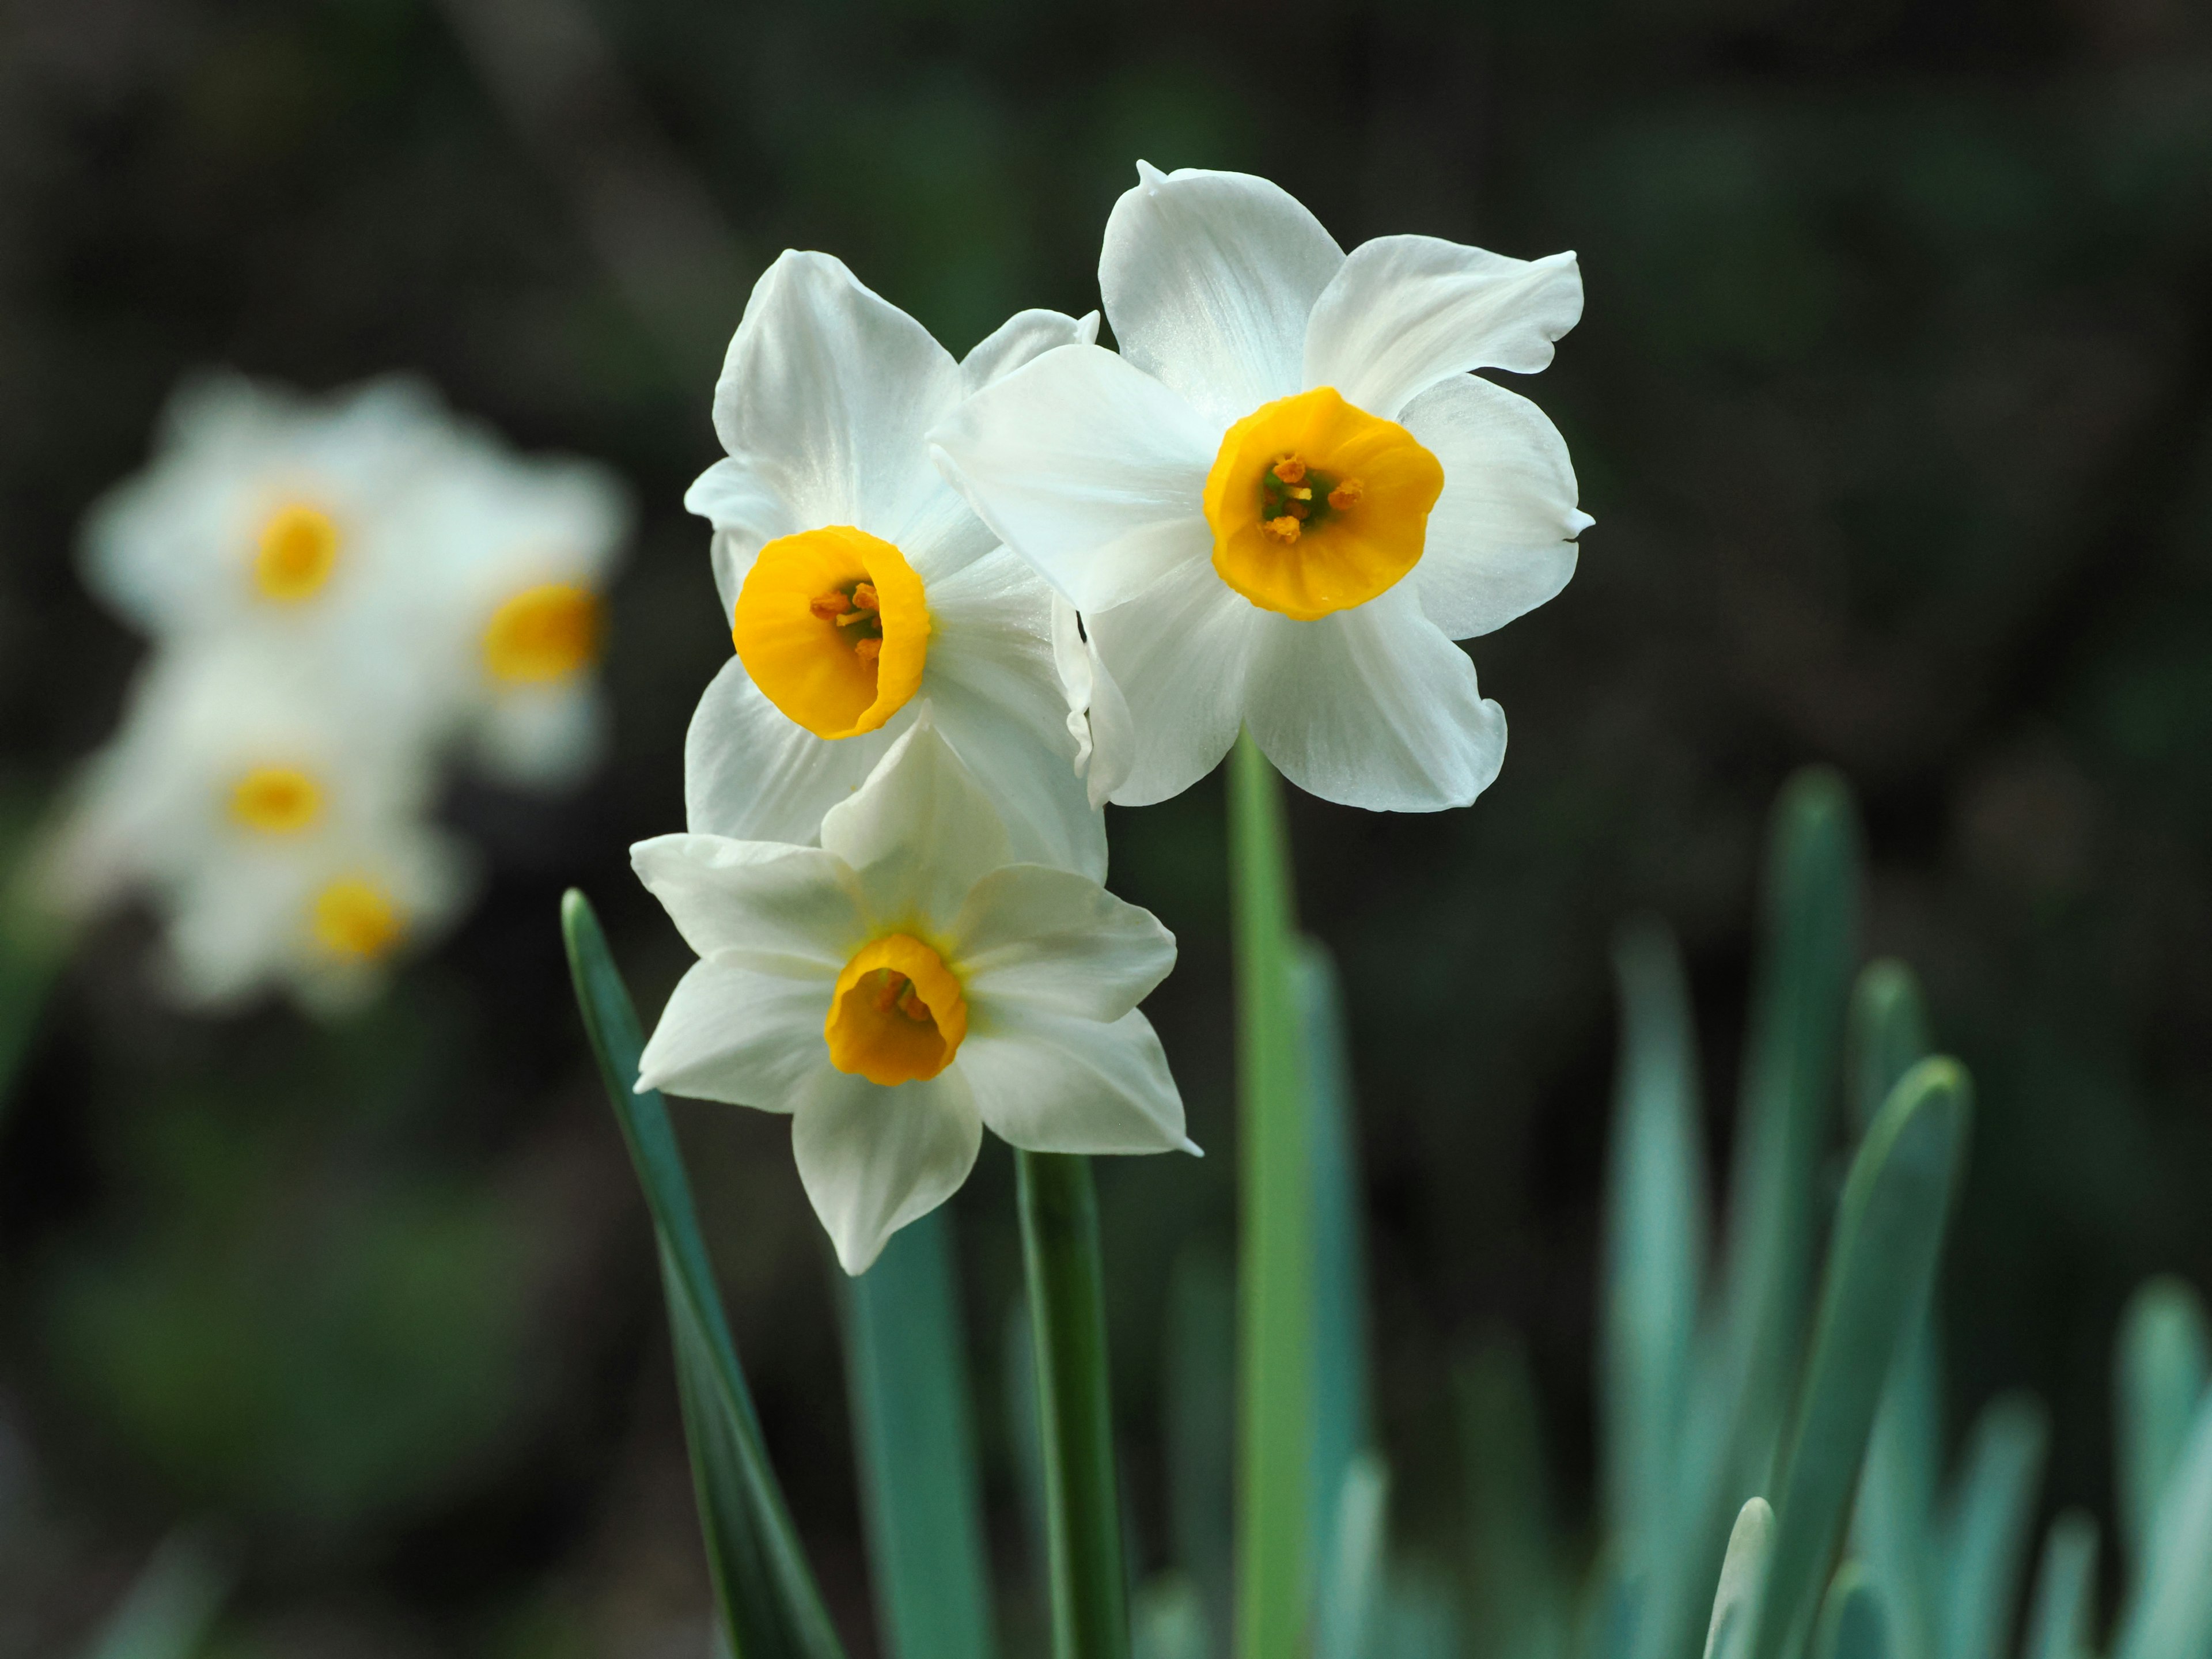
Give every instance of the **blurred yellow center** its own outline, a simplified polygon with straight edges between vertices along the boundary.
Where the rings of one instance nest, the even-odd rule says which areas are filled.
[[[1364,603],[1388,590],[1417,564],[1424,550],[1426,521],[1444,483],[1442,465],[1401,426],[1362,411],[1327,386],[1270,403],[1233,425],[1225,434],[1204,488],[1203,507],[1214,537],[1213,566],[1224,581],[1254,604],[1299,620],[1312,620]]]
[[[893,933],[872,941],[851,957],[837,981],[823,1031],[834,1067],[885,1086],[933,1078],[951,1061],[967,1030],[967,1009],[959,983],[937,951],[908,934]]]
[[[255,768],[242,775],[232,787],[229,811],[236,822],[253,830],[271,835],[289,835],[308,828],[319,817],[322,806],[322,792],[312,776],[295,768],[270,766]]]
[[[336,564],[341,538],[336,523],[321,509],[302,503],[290,503],[279,508],[262,525],[253,568],[257,587],[266,599],[283,603],[296,603],[313,597],[327,581]]]
[[[512,596],[498,607],[485,630],[483,643],[485,664],[494,678],[511,683],[548,683],[562,678],[597,660],[600,641],[600,600],[592,591],[573,584],[556,583],[532,587]]]
[[[896,546],[851,526],[831,526],[781,538],[763,548],[743,585],[734,609],[732,637],[737,653],[760,691],[784,714],[818,737],[833,740],[878,729],[913,696],[921,681],[930,629],[923,585]]]
[[[399,908],[387,890],[368,878],[355,876],[332,881],[316,896],[313,911],[313,933],[318,943],[335,956],[366,961],[375,961],[389,954],[403,936],[404,922]]]

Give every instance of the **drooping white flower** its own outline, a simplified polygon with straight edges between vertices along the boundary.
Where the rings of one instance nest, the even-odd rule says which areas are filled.
[[[1346,255],[1310,212],[1272,183],[1244,175],[1191,170],[1164,175],[1140,163],[1140,183],[1117,203],[1105,234],[1100,284],[1121,355],[1084,344],[1052,351],[974,396],[932,436],[943,460],[988,525],[1079,609],[1097,657],[1127,700],[1136,752],[1114,800],[1136,805],[1170,798],[1211,770],[1243,725],[1284,775],[1313,793],[1367,808],[1420,811],[1468,803],[1497,775],[1505,725],[1455,640],[1489,632],[1556,594],[1572,574],[1583,515],[1564,441],[1537,407],[1471,371],[1540,371],[1582,311],[1580,276],[1571,252],[1529,263],[1422,236],[1377,238]]]
[[[826,813],[817,848],[691,834],[648,840],[632,849],[635,867],[701,958],[677,987],[641,1055],[640,1085],[791,1115],[798,1171],[848,1273],[865,1271],[892,1232],[943,1203],[966,1179],[985,1126],[1018,1147],[1097,1154],[1188,1149],[1181,1100],[1152,1028],[1135,1006],[1172,968],[1174,939],[1149,913],[1119,901],[1087,877],[1041,864],[1010,862],[1007,833],[985,791],[927,718],[912,724],[861,788]]]
[[[924,437],[967,396],[1052,348],[1092,340],[1097,322],[1040,310],[1019,313],[957,362],[917,322],[861,285],[839,261],[822,254],[786,252],[758,281],[734,337],[715,396],[714,424],[728,454],[695,482],[686,505],[714,524],[714,569],[736,652],[702,697],[686,743],[686,793],[690,829],[747,839],[812,842],[825,812],[857,790],[927,700],[941,733],[1002,811],[1016,856],[1104,878],[1103,821],[1087,799],[1055,665],[1050,590],[1022,560],[1003,548],[933,465]]]
[[[315,1012],[334,1012],[372,993],[396,957],[428,942],[459,911],[472,888],[471,860],[451,839],[422,822],[431,779],[418,749],[338,707],[296,656],[248,641],[160,651],[140,676],[118,735],[88,765],[49,852],[48,890],[64,908],[86,912],[133,890],[144,891],[161,921],[167,957],[162,981],[175,1000],[195,1007],[234,1006],[267,988],[283,988]]]

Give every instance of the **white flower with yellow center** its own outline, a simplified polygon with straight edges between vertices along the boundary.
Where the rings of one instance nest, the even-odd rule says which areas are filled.
[[[1106,851],[1103,819],[1087,799],[1055,665],[1050,590],[1022,560],[1002,547],[933,465],[924,436],[968,395],[1047,349],[1092,339],[1097,324],[1043,311],[1019,313],[959,362],[912,319],[861,285],[836,259],[788,251],[759,279],[732,342],[715,397],[714,425],[729,455],[696,480],[686,505],[714,524],[714,569],[736,653],[703,696],[687,739],[686,792],[690,829],[745,839],[812,842],[825,812],[858,789],[926,699],[942,734],[1002,810],[1016,855],[1103,878]]]
[[[215,637],[264,639],[299,651],[383,691],[404,694],[412,679],[411,625],[437,589],[426,550],[410,531],[404,507],[418,482],[451,451],[451,422],[435,395],[419,382],[395,376],[315,400],[222,373],[187,381],[169,402],[154,461],[96,504],[85,526],[83,564],[87,582],[122,616],[154,637],[190,643]]]
[[[337,1009],[373,992],[394,957],[426,942],[458,911],[470,890],[468,860],[448,839],[420,822],[430,781],[413,748],[337,705],[291,654],[227,641],[222,647],[166,649],[142,672],[120,732],[89,764],[51,851],[47,890],[64,908],[88,912],[137,889],[145,892],[163,922],[166,987],[179,1001],[203,1007],[235,1004],[265,988],[283,988],[317,1012]]]
[[[544,786],[572,781],[598,760],[606,740],[607,714],[597,674],[605,636],[604,590],[629,533],[631,516],[627,494],[605,468],[580,460],[517,455],[486,432],[468,430],[425,475],[405,504],[404,519],[425,558],[425,627],[435,632],[422,656],[428,719],[457,724],[489,772],[510,782]]]
[[[793,1150],[802,1182],[848,1273],[866,1270],[892,1232],[943,1203],[966,1179],[985,1126],[1016,1146],[1039,1151],[1119,1154],[1188,1149],[1182,1103],[1155,1033],[1136,1005],[1172,968],[1174,939],[1149,913],[1119,901],[1087,877],[1039,864],[1009,862],[1008,836],[989,798],[931,723],[912,726],[860,790],[827,812],[817,848],[692,834],[648,840],[633,849],[634,865],[701,959],[679,982],[641,1055],[640,1086],[792,1115]]]
[[[1489,632],[1556,594],[1572,574],[1583,515],[1564,441],[1537,407],[1471,371],[1540,371],[1582,311],[1580,276],[1571,252],[1529,263],[1423,236],[1382,237],[1346,255],[1302,204],[1260,178],[1139,167],[1140,183],[1117,203],[1105,234],[1100,285],[1121,355],[1085,344],[1054,350],[975,395],[932,439],[983,519],[1080,610],[1097,656],[1127,701],[1135,752],[1114,800],[1139,805],[1176,795],[1217,764],[1243,725],[1284,775],[1315,794],[1374,810],[1425,811],[1468,804],[1496,777],[1506,738],[1504,718],[1455,640]]]

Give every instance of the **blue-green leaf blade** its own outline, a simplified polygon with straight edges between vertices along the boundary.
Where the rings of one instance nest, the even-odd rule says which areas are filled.
[[[2048,1533],[2039,1571],[2023,1652],[2024,1659],[2080,1659],[2093,1650],[2099,1531],[2094,1519],[2079,1510],[2064,1511],[2055,1519]]]
[[[2212,1396],[2199,1405],[2177,1465],[2169,1477],[2151,1524],[2144,1566],[2124,1616],[2112,1651],[2114,1659],[2183,1659],[2212,1650]]]
[[[588,901],[573,889],[562,900],[562,924],[579,1007],[655,1228],[675,1352],[676,1369],[711,1577],[733,1659],[842,1659],[842,1653],[768,1458],[749,1389],[730,1333],[665,1103],[657,1091],[635,1090],[643,1039],[637,1016]]]
[[[1739,1659],[1747,1650],[1759,1614],[1771,1555],[1775,1522],[1771,1508],[1765,1498],[1753,1497],[1739,1510],[1729,1538],[1712,1601],[1704,1650],[1705,1659]]]
[[[991,1659],[995,1651],[971,1394],[967,1370],[950,1213],[942,1208],[896,1233],[873,1266],[855,1279],[838,1275],[843,1291],[849,1385],[875,1592],[885,1644],[891,1659]]]
[[[1890,1650],[1885,1601],[1870,1578],[1857,1563],[1846,1563],[1837,1573],[1824,1600],[1813,1644],[1813,1659],[1887,1659]]]
[[[1817,1597],[1841,1531],[1845,1504],[1856,1481],[1881,1394],[1899,1343],[1919,1320],[1926,1303],[1965,1152],[1971,1114],[1968,1079],[1955,1062],[1939,1058],[1922,1061],[1898,1084],[1855,1158],[1840,1202],[1790,1447],[1778,1487],[1777,1532],[1753,1652],[1756,1659],[1774,1659],[1796,1651],[1809,1632]]]
[[[231,1588],[233,1565],[204,1534],[187,1532],[173,1535],[159,1547],[87,1651],[86,1659],[191,1659],[202,1650]]]
[[[1969,1437],[1963,1470],[1948,1521],[1943,1548],[1942,1659],[1996,1659],[2008,1650],[2011,1621],[2026,1562],[2048,1435],[2046,1415],[2039,1404],[2022,1395],[1995,1401],[1982,1413]]]
[[[2163,1492],[2180,1459],[2191,1423],[2207,1389],[2208,1362],[2207,1316],[2195,1291],[2178,1279],[2161,1275],[2145,1283],[2129,1301],[2117,1344],[2115,1382],[2117,1479],[2121,1542],[2138,1578],[2154,1550],[2151,1529]]]
[[[1626,928],[1613,952],[1622,1008],[1621,1046],[1607,1184],[1604,1308],[1601,1346],[1604,1496],[1620,1571],[1633,1580],[1651,1571],[1669,1544],[1679,1501],[1677,1474],[1709,1225],[1698,1116],[1698,1067],[1687,990],[1673,937],[1655,922]]]

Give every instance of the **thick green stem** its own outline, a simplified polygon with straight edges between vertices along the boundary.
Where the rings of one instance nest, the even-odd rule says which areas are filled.
[[[1229,805],[1238,1020],[1241,1184],[1237,1652],[1240,1659],[1294,1659],[1304,1649],[1312,1527],[1311,1427],[1314,1402],[1315,1243],[1303,1055],[1292,971],[1294,939],[1289,857],[1279,780],[1248,735],[1241,737],[1231,759]]]
[[[1048,1516],[1054,1652],[1057,1659],[1128,1659],[1129,1637],[1111,1421],[1103,1279],[1095,1194],[1088,1161],[1081,1156],[1020,1152],[1017,1153],[1019,1202],[1034,1349]]]

